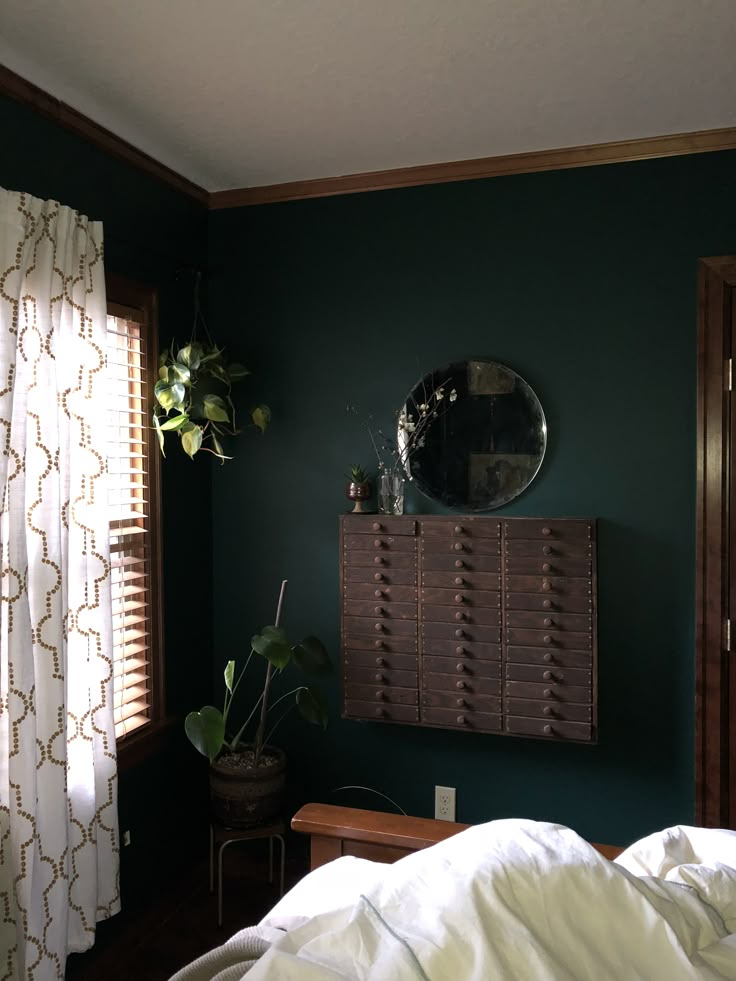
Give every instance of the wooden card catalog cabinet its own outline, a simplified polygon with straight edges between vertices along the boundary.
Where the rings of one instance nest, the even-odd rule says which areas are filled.
[[[591,742],[597,737],[596,604],[596,528],[594,520],[571,518],[514,518],[421,516],[347,515],[341,517],[341,556],[343,715],[350,718],[552,739]]]

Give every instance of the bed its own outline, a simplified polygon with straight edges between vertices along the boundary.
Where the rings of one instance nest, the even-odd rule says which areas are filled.
[[[309,803],[294,816],[292,827],[311,838],[311,870],[256,926],[245,929],[174,976],[173,981],[334,981],[348,978],[375,981],[623,981],[736,980],[736,832],[677,826],[644,838],[626,849],[590,844],[564,825],[509,819],[471,826]]]

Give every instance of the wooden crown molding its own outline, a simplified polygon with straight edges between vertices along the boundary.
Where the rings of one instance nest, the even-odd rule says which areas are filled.
[[[682,134],[589,145],[411,167],[336,177],[214,192],[210,193],[210,209],[223,209],[354,193],[546,171],[723,150],[736,149],[736,127]]]
[[[187,179],[86,116],[52,96],[4,66],[0,64],[0,93],[28,106],[113,156],[147,173],[206,206],[209,204],[209,193],[203,188]]]

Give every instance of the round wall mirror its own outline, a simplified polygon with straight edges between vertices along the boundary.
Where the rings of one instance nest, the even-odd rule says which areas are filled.
[[[466,511],[485,511],[504,505],[522,493],[539,471],[545,453],[547,436],[546,421],[540,402],[531,387],[512,369],[494,361],[472,360],[454,362],[423,377],[410,392],[400,416],[398,443],[409,472],[418,489],[428,497],[451,508]]]

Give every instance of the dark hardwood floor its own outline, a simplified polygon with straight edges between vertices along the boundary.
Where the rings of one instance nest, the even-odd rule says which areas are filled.
[[[228,849],[225,865],[223,927],[217,928],[217,895],[209,893],[209,872],[207,858],[198,858],[151,889],[150,900],[131,905],[109,921],[99,924],[94,948],[82,954],[71,954],[67,963],[65,981],[168,981],[173,973],[208,950],[223,943],[239,929],[257,923],[278,900],[278,887],[268,883],[267,843],[249,842]],[[286,889],[290,888],[308,870],[306,850],[287,847]],[[152,883],[157,870],[151,868]]]

